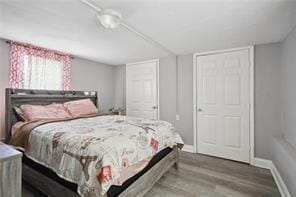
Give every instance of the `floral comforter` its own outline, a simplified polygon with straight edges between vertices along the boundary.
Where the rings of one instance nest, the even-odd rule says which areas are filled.
[[[27,145],[25,149],[25,154],[32,159],[50,168],[54,171],[61,177],[67,180],[78,184],[78,193],[82,196],[104,196],[111,185],[119,185],[126,180],[144,168],[151,158],[158,152],[167,147],[172,147],[178,144],[184,143],[171,124],[165,121],[150,120],[139,118],[120,116],[99,116],[94,117],[63,121],[53,122],[41,125],[33,129],[28,136]]]

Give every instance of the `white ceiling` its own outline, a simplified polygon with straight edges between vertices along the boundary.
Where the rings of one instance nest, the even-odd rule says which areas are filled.
[[[283,40],[296,24],[296,1],[272,0],[185,0],[93,0],[100,6],[104,8],[117,8],[121,10],[124,17],[124,21],[149,36],[177,54],[184,54],[264,43],[277,42]],[[0,0],[0,37],[24,42],[69,53],[74,55],[109,64],[117,65],[142,60],[170,56],[167,53],[146,42],[123,28],[112,30],[104,29],[94,20],[95,12],[78,0]]]

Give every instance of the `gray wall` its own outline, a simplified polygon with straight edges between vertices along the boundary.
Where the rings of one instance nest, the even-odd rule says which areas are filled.
[[[292,196],[296,196],[296,129],[296,102],[295,104],[296,98],[296,30],[295,28],[281,44],[281,129],[282,133],[275,136],[274,135],[272,149],[272,159],[274,163],[285,183],[288,189]]]
[[[295,122],[296,114],[296,53],[296,29],[293,30],[283,42],[276,44],[269,44],[257,46],[255,56],[255,143],[256,156],[272,160],[285,183],[292,197],[296,195],[296,120]]]
[[[282,98],[282,130],[285,137],[296,149],[296,120],[295,122],[296,114],[296,58],[296,29],[293,30],[285,40],[282,44],[282,71],[281,84],[282,94],[281,92]]]
[[[83,59],[79,58],[74,58],[71,63],[71,89],[76,90],[91,90],[98,91],[98,95],[99,111],[108,111],[109,108],[113,107],[114,103],[115,71],[115,67]]]
[[[176,122],[176,128],[180,133],[182,136],[185,143],[189,145],[193,145],[193,57],[192,53],[187,55],[183,55],[178,57],[178,63],[179,61],[178,68],[178,101],[180,120]]]
[[[272,160],[275,166],[282,178],[290,193],[292,197],[296,197],[296,149],[288,142],[287,141],[283,135],[273,136],[272,147]]]
[[[115,71],[116,67],[95,62],[84,59],[78,58],[73,58],[71,64],[71,89],[76,90],[91,90],[98,91],[99,106],[100,110],[106,111],[114,105],[114,91],[115,83],[114,85],[115,77]],[[4,104],[5,92],[5,88],[8,87],[8,83],[9,57],[9,46],[4,40],[0,39],[0,139],[4,137],[4,110],[5,106]]]
[[[160,94],[159,96],[160,106],[159,104],[160,110],[160,119],[168,121],[175,125],[176,125],[176,117],[175,119],[176,111],[176,67],[175,58],[162,58],[164,59],[160,59],[159,72],[159,90]]]
[[[177,130],[182,137],[185,143],[189,145],[193,145],[193,118],[192,114],[193,96],[193,61],[192,54],[177,57],[178,59],[178,85],[176,82],[176,61],[175,57],[165,58],[160,59],[159,71],[160,79],[159,83],[160,93],[160,119],[168,121],[174,124]],[[176,114],[179,114],[181,120],[176,121]],[[176,95],[176,84],[178,87],[178,95]],[[177,97],[178,99],[178,112],[177,111]]]
[[[122,65],[123,66],[119,66],[115,67],[115,78],[114,99],[114,107],[116,108],[120,108],[125,109],[126,101],[125,99],[126,95],[126,84],[125,80],[126,78],[125,73],[126,75],[125,69],[126,67]]]
[[[267,44],[259,45],[255,47],[255,153],[256,157],[271,159],[271,152],[272,136],[276,134],[280,133],[280,123],[281,125],[280,116],[281,118],[280,112],[281,108],[280,107],[280,49],[281,45],[278,43],[273,44]]]

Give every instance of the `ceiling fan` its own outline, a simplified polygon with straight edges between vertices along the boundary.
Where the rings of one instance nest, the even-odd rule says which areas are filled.
[[[104,28],[110,29],[114,29],[119,27],[119,26],[123,27],[127,30],[135,34],[143,39],[148,42],[161,49],[165,51],[169,54],[173,56],[177,55],[172,51],[150,37],[139,31],[130,25],[129,25],[123,21],[123,17],[120,11],[113,9],[104,9],[97,5],[93,2],[90,0],[79,0],[83,3],[97,12],[96,17],[96,18]]]

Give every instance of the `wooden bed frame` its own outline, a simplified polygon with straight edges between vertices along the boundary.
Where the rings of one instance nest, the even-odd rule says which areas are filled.
[[[6,121],[5,129],[6,143],[8,143],[11,137],[11,128],[19,119],[13,108],[25,104],[44,105],[54,103],[62,103],[68,101],[90,98],[97,107],[97,92],[93,91],[59,91],[37,90],[11,89],[6,89],[6,109],[5,113]],[[146,172],[136,180],[118,196],[124,197],[137,196],[142,196],[152,188],[152,187],[162,176],[166,172],[173,166],[177,169],[178,167],[178,149],[176,145],[172,151],[159,161]],[[57,196],[72,197],[79,197],[79,195],[63,185],[23,163],[22,165],[23,169],[23,179],[48,196]]]

